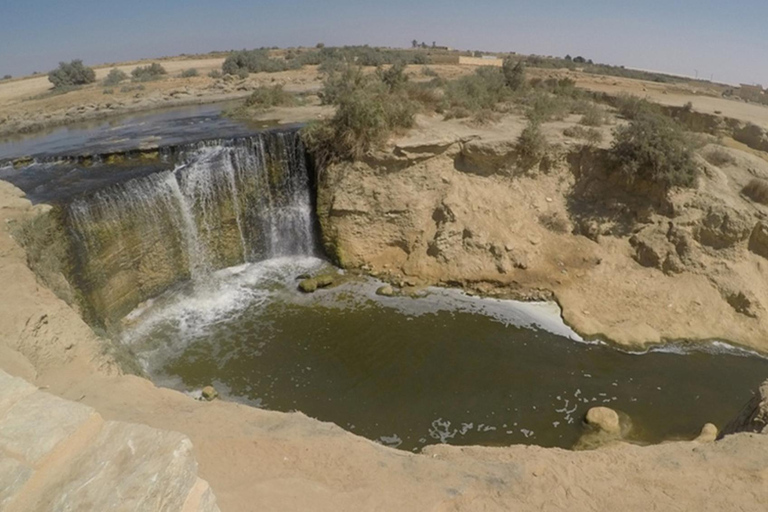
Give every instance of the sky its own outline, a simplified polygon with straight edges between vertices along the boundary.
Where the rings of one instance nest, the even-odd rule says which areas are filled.
[[[462,49],[546,55],[581,55],[596,62],[714,79],[723,83],[768,83],[768,0],[715,1],[711,0],[540,0],[534,1],[484,0],[382,0],[375,2],[344,0],[281,0],[275,1],[217,0],[0,0],[0,76],[50,71],[60,61],[80,58],[90,65],[171,55],[268,46],[313,46],[320,41],[329,46],[363,44],[381,46],[408,47],[413,39]]]

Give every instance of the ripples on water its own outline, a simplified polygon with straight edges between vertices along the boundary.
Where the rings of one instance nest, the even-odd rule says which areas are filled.
[[[694,436],[705,422],[721,425],[735,416],[754,388],[768,373],[768,361],[718,343],[693,351],[683,345],[655,349],[642,355],[619,351],[599,343],[586,343],[561,322],[555,305],[472,298],[454,290],[430,289],[426,298],[379,297],[374,293],[380,282],[360,279],[306,296],[296,290],[296,276],[326,267],[320,259],[293,256],[217,271],[206,283],[181,286],[130,314],[124,338],[140,356],[148,373],[160,384],[190,392],[212,383],[229,399],[281,411],[298,410],[390,446],[413,451],[432,443],[503,445],[519,443],[571,447],[581,434],[581,420],[590,407],[603,404],[630,414],[637,440],[654,442],[669,438]]]

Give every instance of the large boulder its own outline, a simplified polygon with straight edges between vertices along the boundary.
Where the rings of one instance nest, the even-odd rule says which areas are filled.
[[[618,413],[612,409],[605,407],[593,407],[587,412],[585,420],[587,424],[598,430],[599,430],[608,434],[617,435],[621,433],[620,419]]]

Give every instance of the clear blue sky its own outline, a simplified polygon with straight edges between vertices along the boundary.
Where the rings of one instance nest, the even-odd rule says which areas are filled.
[[[728,82],[760,82],[768,86],[768,0],[717,1],[713,0],[538,0],[534,1],[496,0],[477,1],[381,0],[377,2],[304,0],[259,1],[229,0],[0,0],[0,75],[48,71],[60,61],[81,58],[89,65],[137,58],[255,47],[313,45],[321,41],[329,45],[364,44],[407,47],[412,39],[465,49],[558,55],[581,55],[599,62],[691,75],[698,69],[700,75]]]

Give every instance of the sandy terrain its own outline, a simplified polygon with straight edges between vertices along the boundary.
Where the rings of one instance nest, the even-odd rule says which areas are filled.
[[[246,80],[232,80],[212,79],[207,76],[208,71],[221,68],[223,58],[167,58],[96,67],[97,80],[101,81],[113,66],[129,74],[137,66],[159,61],[169,73],[161,80],[143,83],[143,91],[131,86],[125,93],[121,90],[124,85],[132,86],[129,81],[111,88],[112,94],[104,94],[104,86],[97,82],[78,90],[59,95],[50,94],[51,86],[46,75],[23,78],[0,83],[0,135],[38,130],[46,127],[131,112],[150,110],[165,107],[225,101],[246,96],[255,88],[262,85],[283,84],[287,90],[296,93],[311,93],[320,89],[319,77],[316,67],[308,66],[303,69],[269,74],[265,73],[253,74]],[[723,87],[694,84],[667,84],[587,74],[576,71],[529,68],[530,78],[571,77],[582,88],[613,94],[624,92],[648,98],[663,104],[681,106],[691,101],[696,111],[738,119],[768,128],[768,107],[720,97]],[[452,79],[473,72],[478,67],[470,65],[432,65],[433,69],[443,78]],[[421,75],[423,66],[410,66],[407,72],[417,79],[430,79]],[[179,78],[182,70],[196,68],[201,75],[193,78]]]

